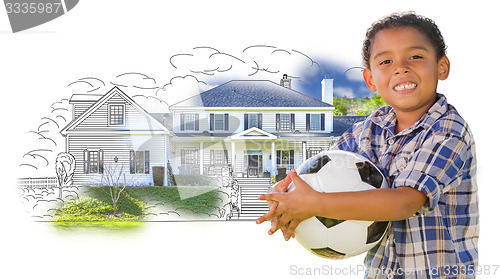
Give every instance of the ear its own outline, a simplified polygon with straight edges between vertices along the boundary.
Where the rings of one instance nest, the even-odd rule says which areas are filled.
[[[377,91],[377,89],[375,85],[371,70],[367,68],[366,67],[363,71],[363,77],[366,84],[369,90],[373,92]]]
[[[438,60],[438,79],[440,80],[446,80],[450,72],[450,62],[447,56],[445,55]]]

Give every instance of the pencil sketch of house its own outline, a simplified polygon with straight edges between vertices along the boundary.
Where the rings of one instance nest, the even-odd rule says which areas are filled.
[[[322,81],[323,89],[321,101],[291,89],[291,79],[284,75],[279,83],[267,80],[233,80],[172,105],[163,113],[149,113],[116,86],[104,95],[76,94],[69,101],[73,109],[73,120],[60,131],[66,139],[66,151],[74,156],[76,164],[73,179],[76,185],[88,184],[92,180],[97,180],[105,164],[120,163],[125,166],[125,171],[130,177],[141,175],[137,182],[141,185],[153,185],[152,167],[162,166],[165,172],[163,185],[168,186],[167,162],[171,164],[173,174],[219,175],[226,170],[239,182],[238,216],[242,219],[253,218],[266,211],[266,204],[257,200],[257,196],[267,191],[272,177],[277,175],[278,170],[287,171],[298,166],[306,159],[330,147],[338,135],[334,130],[333,105],[333,79],[326,78]]]

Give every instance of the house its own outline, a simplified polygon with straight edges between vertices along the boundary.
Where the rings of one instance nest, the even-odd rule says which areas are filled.
[[[127,179],[137,185],[153,185],[152,167],[163,166],[166,173],[166,163],[170,157],[170,142],[173,135],[163,124],[142,108],[119,88],[115,87],[104,95],[74,94],[69,101],[72,106],[73,117],[71,122],[61,130],[61,134],[66,138],[66,151],[74,156],[76,164],[73,180],[76,185],[82,185],[99,182],[106,168],[117,172],[122,171]]]
[[[322,82],[332,84],[322,88],[330,88],[330,93],[323,92],[323,96],[330,99],[330,103],[321,101],[291,89],[291,81],[285,75],[279,84],[266,80],[233,80],[171,106],[174,138],[172,138],[173,162],[174,171],[181,174],[203,174],[218,173],[222,166],[229,165],[237,177],[268,177],[276,175],[277,168],[289,170],[296,167],[304,160],[330,147],[334,142],[333,127],[333,111],[335,107],[331,106],[333,94],[333,79],[326,79]]]
[[[292,89],[290,80],[285,74],[280,84],[266,80],[233,80],[170,106],[170,112],[160,113],[149,113],[116,86],[104,95],[74,94],[70,100],[74,119],[60,131],[66,139],[66,150],[75,157],[76,165],[74,180],[75,184],[86,184],[98,181],[107,166],[120,165],[129,179],[134,178],[137,185],[153,185],[152,169],[156,166],[163,167],[167,178],[167,163],[171,163],[173,174],[187,174],[218,175],[224,167],[229,167],[235,177],[270,177],[276,175],[279,168],[289,170],[296,167],[306,159],[330,147],[335,141],[333,126],[333,79],[323,79],[323,102]],[[164,185],[168,183],[165,178]]]

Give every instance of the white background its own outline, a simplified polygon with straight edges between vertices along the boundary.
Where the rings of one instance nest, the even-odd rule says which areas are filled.
[[[310,254],[295,241],[284,242],[279,235],[267,236],[269,224],[257,225],[251,222],[151,223],[143,230],[133,234],[121,235],[101,233],[57,233],[48,224],[28,222],[22,212],[18,211],[18,199],[15,189],[19,160],[23,153],[23,137],[38,121],[50,104],[64,97],[66,85],[82,77],[93,76],[107,79],[128,71],[146,73],[151,76],[167,80],[171,77],[169,59],[171,55],[188,51],[197,46],[211,46],[223,51],[239,51],[249,45],[265,44],[300,50],[315,57],[325,57],[355,66],[360,64],[360,50],[365,31],[373,21],[391,12],[413,10],[435,20],[445,37],[452,66],[450,77],[439,85],[439,89],[467,120],[475,136],[477,148],[481,222],[480,265],[499,265],[497,231],[499,201],[497,132],[498,80],[496,69],[500,63],[498,52],[498,15],[493,1],[458,2],[454,1],[420,1],[414,4],[404,4],[399,1],[184,1],[170,1],[82,1],[67,14],[53,21],[18,34],[12,34],[5,11],[0,7],[0,114],[2,151],[0,196],[2,261],[0,271],[3,278],[130,278],[189,278],[202,277],[267,278],[306,277],[292,274],[300,268],[328,268],[329,274],[348,272],[362,264],[362,257],[339,261],[324,260]]]

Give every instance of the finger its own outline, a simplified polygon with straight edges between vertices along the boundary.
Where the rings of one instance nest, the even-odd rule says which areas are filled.
[[[286,189],[287,191],[289,185],[292,181],[290,177],[290,171],[289,173],[284,179],[280,181],[272,187],[274,187],[274,192],[286,192]]]
[[[258,199],[261,200],[274,201],[278,202],[281,201],[282,195],[285,193],[272,193],[268,194],[264,194],[259,196]]]
[[[291,238],[289,237],[295,237],[295,231],[298,226],[300,223],[300,222],[296,220],[292,220],[287,228],[286,234],[284,231],[284,236],[286,241],[287,241]]]
[[[275,213],[274,210],[272,211],[270,211],[267,213],[258,218],[256,221],[257,224],[260,224],[275,217]]]

